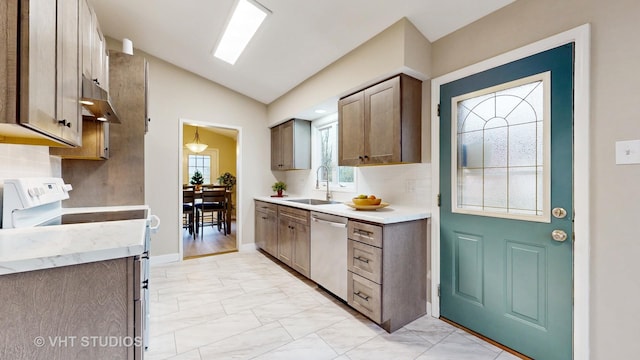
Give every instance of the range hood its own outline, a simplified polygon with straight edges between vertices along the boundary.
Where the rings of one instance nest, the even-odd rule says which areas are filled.
[[[81,105],[91,114],[90,116],[102,121],[107,121],[111,123],[121,123],[121,122],[116,112],[111,105],[111,99],[108,92],[99,86],[96,81],[91,80],[82,75],[82,94]]]

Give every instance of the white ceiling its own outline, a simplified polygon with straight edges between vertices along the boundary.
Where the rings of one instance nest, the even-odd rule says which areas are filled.
[[[134,47],[213,81],[263,103],[269,104],[308,78],[405,16],[432,42],[516,0],[266,0],[258,0],[273,12],[265,21],[244,52],[233,66],[215,58],[211,54],[237,0],[89,0],[96,12],[104,35],[117,39],[129,38],[133,41]]]

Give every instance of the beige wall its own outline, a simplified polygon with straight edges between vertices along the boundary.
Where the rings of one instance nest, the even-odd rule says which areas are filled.
[[[143,54],[149,62],[149,109],[151,121],[145,139],[145,197],[153,212],[162,219],[162,225],[152,240],[152,257],[178,253],[182,232],[179,215],[181,180],[178,169],[181,165],[180,151],[183,140],[180,136],[180,119],[188,119],[202,124],[225,125],[240,129],[240,145],[241,167],[237,170],[238,186],[238,217],[241,222],[239,231],[243,244],[252,243],[254,238],[253,203],[253,196],[263,195],[270,190],[270,186],[275,180],[269,169],[269,151],[270,143],[269,130],[265,125],[267,121],[265,105],[154,57],[143,53],[136,49],[136,54]],[[109,48],[118,50],[121,46],[116,40],[108,39]]]
[[[591,236],[590,333],[592,359],[636,359],[640,351],[640,312],[637,307],[640,296],[640,241],[640,191],[636,188],[640,180],[640,165],[615,165],[615,142],[621,140],[640,139],[640,107],[636,106],[638,97],[640,46],[637,36],[640,31],[640,0],[520,0],[432,44],[432,75],[435,77],[586,23],[592,23],[591,86],[591,173],[591,211],[589,215]]]

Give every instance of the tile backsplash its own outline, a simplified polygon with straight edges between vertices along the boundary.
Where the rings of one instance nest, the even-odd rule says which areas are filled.
[[[45,146],[19,145],[11,144],[0,144],[0,187],[5,179],[20,177],[38,177],[61,176],[61,159],[57,157],[53,157],[49,155],[49,147]]]
[[[416,164],[404,164],[360,167],[356,167],[356,192],[346,192],[332,191],[333,199],[340,201],[348,201],[357,194],[374,194],[382,198],[386,202],[411,206],[430,208],[431,184],[431,163],[418,163]],[[309,196],[313,198],[324,198],[324,190],[315,190],[315,184],[316,170],[299,170],[297,171],[278,172],[275,177],[286,182],[288,186],[287,193],[297,196]]]

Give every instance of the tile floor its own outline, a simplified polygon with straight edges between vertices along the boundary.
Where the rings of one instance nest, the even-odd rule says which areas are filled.
[[[187,260],[183,262],[151,266],[151,291],[150,350],[144,355],[147,360],[167,359],[178,360],[240,359],[368,359],[445,359],[504,360],[517,358],[496,347],[435,318],[425,316],[390,334],[285,266],[278,264],[265,255],[257,252],[239,252]]]

